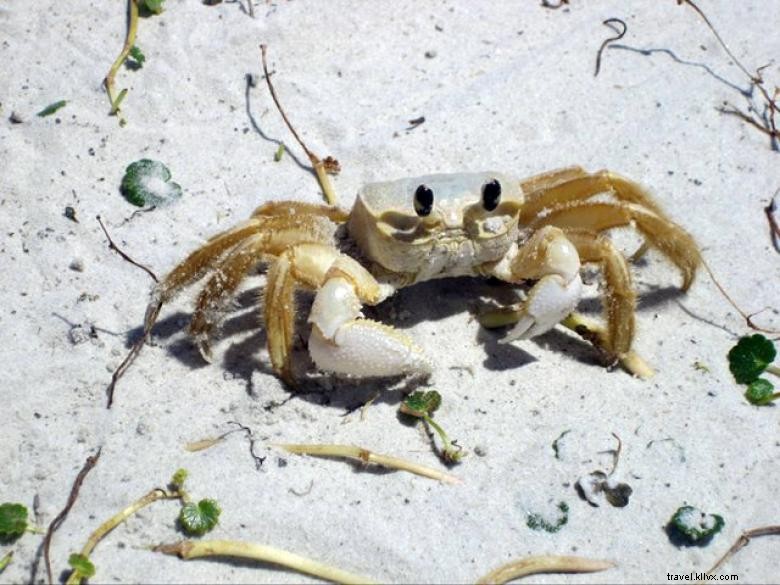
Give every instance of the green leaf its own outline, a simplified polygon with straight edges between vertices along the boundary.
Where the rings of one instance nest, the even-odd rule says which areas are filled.
[[[681,506],[675,513],[670,520],[667,526],[668,532],[672,535],[676,535],[689,544],[703,545],[709,542],[710,539],[722,529],[725,524],[724,520],[720,515],[714,514],[707,514],[691,506]]]
[[[285,152],[285,148],[284,144],[280,144],[277,150],[274,155],[274,161],[277,162],[281,161],[282,158]]]
[[[182,488],[188,476],[188,471],[183,468],[179,468],[174,474],[171,479],[170,484],[176,489]]]
[[[185,504],[182,508],[179,516],[179,520],[184,531],[189,535],[201,536],[212,530],[218,522],[219,517],[221,513],[221,509],[215,500],[207,499],[202,499],[197,504],[193,503]]]
[[[441,404],[441,395],[436,391],[430,391],[426,392],[420,391],[415,391],[404,400],[400,407],[400,412],[414,417],[421,418],[432,415],[438,409]]]
[[[132,46],[129,52],[129,57],[126,63],[129,69],[138,69],[142,68],[146,58],[144,54],[138,46]]]
[[[45,117],[53,114],[63,107],[67,104],[67,100],[60,100],[49,105],[37,113],[37,116],[41,117]]]
[[[765,369],[776,358],[776,350],[773,343],[761,334],[755,334],[751,336],[742,337],[739,341],[729,352],[728,356],[730,369],[737,382],[743,384],[749,384],[758,378]]]
[[[69,556],[68,563],[74,570],[77,573],[83,578],[92,578],[95,574],[95,566],[85,555],[73,553]]]
[[[24,505],[16,503],[3,503],[0,507],[0,541],[11,541],[17,539],[24,533],[27,528],[28,522],[28,510]]]
[[[163,10],[163,4],[164,0],[142,0],[142,5],[150,12],[154,14],[161,14]]]
[[[182,189],[177,183],[170,181],[171,173],[165,165],[158,161],[147,159],[142,159],[129,165],[126,169],[121,185],[120,190],[127,200],[134,205],[139,206],[149,205],[160,206],[169,204],[182,196]]]
[[[760,378],[750,383],[745,394],[746,399],[752,404],[757,405],[767,405],[773,402],[775,398],[774,391],[774,387],[770,381]]]

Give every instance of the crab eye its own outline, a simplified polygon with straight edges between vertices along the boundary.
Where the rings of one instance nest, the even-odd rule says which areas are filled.
[[[414,196],[414,209],[418,216],[423,217],[430,215],[433,207],[433,191],[425,185],[421,185],[417,187]]]
[[[484,185],[482,189],[482,202],[483,206],[486,211],[492,211],[496,209],[500,201],[501,195],[501,186],[498,180],[494,179]]]

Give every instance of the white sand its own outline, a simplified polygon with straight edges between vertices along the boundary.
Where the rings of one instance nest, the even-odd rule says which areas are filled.
[[[185,298],[166,308],[156,337],[120,383],[113,410],[105,410],[105,387],[141,325],[151,281],[108,249],[95,216],[101,214],[118,245],[161,275],[210,235],[243,219],[261,202],[274,199],[322,200],[314,180],[289,154],[273,162],[279,139],[302,161],[263,84],[245,94],[245,74],[260,74],[259,43],[268,43],[276,86],[291,117],[315,153],[336,155],[345,170],[333,181],[345,207],[363,182],[434,172],[499,169],[525,176],[569,164],[617,170],[649,186],[672,215],[694,235],[721,281],[748,311],[777,305],[780,269],[762,208],[780,184],[778,157],[761,133],[715,110],[725,99],[744,109],[746,80],[691,9],[669,2],[573,1],[570,10],[546,10],[536,2],[258,2],[254,21],[233,1],[209,8],[194,0],[168,0],[166,14],[141,22],[138,42],[148,57],[142,70],[119,72],[117,88],[128,87],[125,129],[110,116],[101,81],[121,46],[126,22],[120,2],[35,2],[11,0],[0,6],[0,161],[0,275],[0,357],[5,413],[0,456],[0,501],[40,502],[41,524],[47,525],[65,504],[71,483],[86,457],[102,445],[102,456],[52,545],[55,576],[101,521],[186,466],[193,496],[218,498],[224,512],[213,537],[259,541],[390,582],[468,582],[512,558],[533,554],[571,554],[614,560],[618,568],[601,574],[539,576],[527,582],[666,582],[666,575],[707,569],[744,529],[779,522],[777,497],[780,475],[777,407],[749,406],[727,369],[726,352],[747,328],[703,273],[687,296],[674,294],[680,276],[655,253],[634,270],[640,294],[636,348],[659,372],[647,383],[597,366],[592,349],[564,331],[503,347],[468,316],[477,296],[496,290],[486,284],[441,282],[405,290],[373,313],[413,334],[438,366],[432,383],[446,398],[437,418],[471,454],[454,471],[465,483],[452,487],[404,473],[377,473],[337,461],[281,455],[270,449],[270,442],[350,442],[440,467],[422,432],[397,421],[398,392],[388,392],[361,417],[343,413],[386,385],[307,382],[308,395],[269,409],[290,396],[270,370],[252,294],[241,296],[241,308],[229,321],[208,366],[182,333],[190,307]],[[111,534],[93,553],[98,582],[299,582],[303,576],[250,563],[186,562],[148,552],[148,545],[181,539],[173,526],[178,504],[164,502],[144,511]],[[780,4],[758,0],[700,2],[734,51],[750,68],[768,63],[780,53]],[[143,157],[163,161],[185,193],[174,205],[137,215],[117,190],[126,165]],[[591,507],[573,491],[577,477],[608,466],[613,431],[624,440],[619,477],[635,489],[627,508]],[[683,502],[725,517],[726,526],[707,548],[676,548],[662,527]],[[745,582],[776,582],[779,539],[771,536],[752,543],[723,569]],[[252,427],[266,462],[257,472],[241,433],[204,452],[187,453],[184,443],[230,430],[231,419]],[[29,533],[11,547],[16,554],[2,581],[27,582],[40,537]],[[592,77],[597,48],[612,33],[600,22],[618,16],[629,24],[624,46],[660,51],[606,50],[599,78]],[[569,523],[554,535],[526,527],[529,510],[554,518],[559,500],[570,505]],[[49,118],[34,113],[60,98],[69,104]],[[770,88],[780,81],[778,64],[763,70]],[[550,444],[566,429],[558,461]],[[66,205],[76,209],[78,224],[63,216]],[[411,132],[408,121],[421,116],[427,120]],[[778,325],[776,311],[760,317]],[[9,122],[13,110],[24,123]]]

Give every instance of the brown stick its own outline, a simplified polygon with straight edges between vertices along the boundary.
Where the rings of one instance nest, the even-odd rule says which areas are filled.
[[[44,557],[49,585],[53,585],[53,577],[50,559],[50,547],[52,538],[55,531],[59,528],[66,518],[77,498],[82,484],[86,476],[97,463],[100,456],[102,447],[99,447],[96,454],[87,458],[82,468],[79,472],[73,484],[66,504],[62,511],[55,517],[49,525],[43,543]]]
[[[717,570],[728,560],[741,549],[748,545],[751,539],[762,536],[775,535],[780,535],[780,525],[773,525],[748,530],[743,533],[726,553],[711,567],[707,574],[712,574]]]
[[[774,212],[776,211],[776,199],[780,192],[780,188],[775,193],[769,204],[764,209],[770,228],[770,238],[774,247],[777,252],[780,252],[780,226],[774,216]]]
[[[96,218],[109,242],[109,249],[118,253],[124,260],[137,267],[145,271],[155,282],[159,282],[157,276],[147,267],[135,261],[125,253],[114,243],[102,221],[101,216],[97,214]]]
[[[273,100],[285,123],[295,139],[304,151],[309,159],[328,203],[334,206],[337,202],[337,198],[328,178],[327,174],[337,174],[340,170],[339,162],[334,158],[329,156],[322,160],[307,147],[298,134],[290,122],[279,100],[270,78],[270,74],[268,69],[266,56],[267,48],[266,44],[261,44],[260,46],[265,79]]]

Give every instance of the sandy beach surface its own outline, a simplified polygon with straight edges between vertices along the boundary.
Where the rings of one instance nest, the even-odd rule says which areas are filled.
[[[779,159],[765,133],[717,110],[726,102],[741,109],[761,108],[761,97],[692,8],[675,2],[574,1],[556,10],[535,1],[256,1],[251,19],[244,3],[167,0],[163,14],[140,19],[137,42],[147,58],[140,70],[119,69],[116,88],[129,90],[122,105],[125,127],[110,112],[102,81],[122,46],[127,22],[124,2],[7,0],[0,7],[0,359],[4,418],[0,446],[0,502],[38,503],[32,522],[45,528],[66,504],[72,483],[88,455],[102,453],[50,547],[55,582],[67,576],[67,559],[100,523],[185,467],[192,498],[215,498],[223,509],[219,524],[206,538],[244,540],[279,547],[386,583],[471,582],[505,562],[530,555],[573,555],[615,562],[607,573],[531,576],[527,583],[665,583],[670,575],[706,571],[747,529],[779,523],[780,445],[778,406],[752,407],[729,372],[726,354],[740,336],[753,333],[702,269],[688,294],[679,293],[680,274],[653,250],[631,268],[639,295],[635,349],[657,372],[647,382],[601,366],[594,348],[563,328],[527,341],[499,344],[502,333],[481,329],[473,315],[489,298],[509,299],[509,287],[475,279],[441,280],[405,289],[367,313],[412,335],[436,365],[429,385],[445,398],[436,418],[469,454],[448,471],[420,426],[399,420],[400,388],[391,381],[349,382],[315,373],[306,353],[305,295],[294,355],[302,384],[295,395],[272,373],[258,303],[264,274],[247,278],[206,364],[186,334],[195,288],[165,307],[151,341],[117,386],[113,408],[106,410],[106,386],[141,329],[153,281],[110,249],[96,215],[122,250],[161,276],[210,236],[243,220],[261,203],[274,200],[324,201],[305,156],[283,124],[262,78],[259,45],[265,42],[276,88],[295,126],[314,153],[339,159],[343,171],[331,180],[346,210],[364,183],[437,172],[496,170],[522,177],[573,164],[616,171],[647,185],[667,212],[693,235],[721,283],[747,313],[772,306],[755,321],[778,329],[780,266],[763,209],[780,185]],[[310,577],[249,561],[183,560],[150,551],[150,546],[184,539],[175,524],[180,503],[168,500],[144,509],[106,537],[91,554],[100,583],[309,582]],[[780,81],[779,3],[756,0],[701,0],[700,5],[738,59],[751,71],[761,66],[770,92]],[[460,477],[458,486],[338,460],[285,454],[275,443],[344,443],[406,458]],[[126,165],[146,157],[167,164],[184,194],[175,203],[142,213],[118,191]],[[677,546],[664,531],[670,516],[684,503],[724,517],[726,527],[706,546]],[[612,467],[615,434],[623,441],[615,478],[634,489],[627,507],[591,506],[574,491],[577,478]],[[752,583],[778,582],[778,536],[756,539],[719,571]],[[0,548],[15,555],[0,580],[15,583],[46,580],[37,533]],[[600,278],[589,268],[581,311],[598,318]],[[627,33],[603,52],[600,74],[594,77],[597,50],[615,32],[601,23],[610,17],[625,21]],[[529,528],[529,515],[557,521],[563,501],[568,521],[555,533]],[[189,452],[186,444],[238,428],[248,427],[206,450]],[[614,242],[630,255],[640,243],[634,232],[615,232]],[[58,99],[68,103],[49,117],[35,114]],[[369,408],[354,409],[379,394]]]

